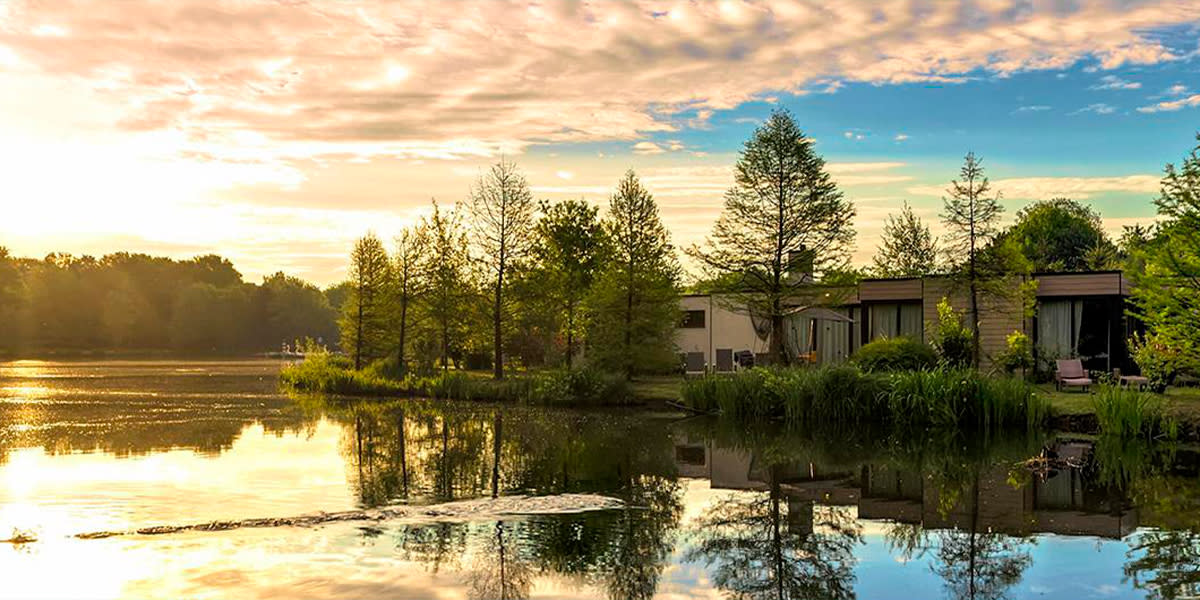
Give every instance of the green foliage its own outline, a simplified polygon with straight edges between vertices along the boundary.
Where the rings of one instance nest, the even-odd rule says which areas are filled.
[[[1160,338],[1159,334],[1152,332],[1142,335],[1134,335],[1129,341],[1131,355],[1143,376],[1148,378],[1150,387],[1155,392],[1162,393],[1171,384],[1182,369],[1181,351],[1170,343]]]
[[[824,159],[813,150],[814,141],[805,135],[789,112],[777,109],[745,144],[734,170],[734,186],[726,192],[723,210],[704,248],[695,245],[687,252],[702,266],[710,280],[731,285],[722,292],[735,295],[737,304],[769,319],[773,330],[771,354],[780,365],[787,361],[784,339],[785,300],[810,283],[796,271],[824,272],[846,266],[854,236],[854,207],[842,194],[827,169]]]
[[[1006,347],[998,356],[994,357],[994,362],[1006,373],[1012,375],[1017,371],[1031,369],[1034,365],[1033,344],[1029,336],[1020,331],[1014,331],[1006,337]]]
[[[275,350],[299,336],[322,337],[334,343],[337,335],[333,317],[314,288],[297,279],[278,274],[265,279],[261,285],[244,283],[229,261],[212,255],[183,260],[120,252],[98,258],[51,253],[45,260],[16,259],[0,248],[0,351],[112,351],[177,350],[228,353]]]
[[[685,405],[701,411],[720,411],[724,416],[741,421],[781,418],[792,424],[842,426],[869,423],[886,423],[910,431],[921,431],[928,428],[956,428],[966,430],[986,430],[1002,428],[1033,428],[1041,425],[1049,414],[1049,403],[1026,381],[1010,378],[991,379],[969,369],[941,369],[901,372],[885,375],[865,373],[851,366],[810,369],[753,369],[733,374],[712,375],[684,381],[681,393]]]
[[[913,212],[906,201],[899,216],[889,215],[885,223],[879,247],[873,259],[875,273],[880,277],[917,277],[927,275],[933,272],[937,265],[937,240],[931,234],[929,228]]]
[[[679,299],[678,284],[680,272],[668,234],[660,219],[657,204],[632,171],[626,173],[610,201],[610,208],[603,225],[612,253],[596,282],[588,303],[592,318],[589,330],[589,359],[602,370],[624,373],[627,379],[636,373],[663,372],[673,367],[677,360],[674,349],[674,331],[679,315]]]
[[[1161,186],[1161,196],[1156,200],[1160,221],[1152,239],[1136,245],[1137,258],[1145,263],[1145,269],[1130,274],[1136,283],[1133,293],[1137,313],[1153,334],[1155,344],[1174,353],[1174,361],[1179,368],[1194,372],[1200,369],[1200,310],[1200,144],[1190,152],[1179,167],[1167,165]]]
[[[1033,428],[1041,425],[1049,415],[1050,407],[1048,400],[1039,395],[1031,384],[1016,378],[990,378],[970,369],[954,369],[944,368],[930,371],[897,373],[891,377],[888,404],[891,417],[898,426],[915,428],[926,427],[941,427],[980,430],[1019,427]]]
[[[971,364],[974,351],[974,344],[973,333],[964,323],[963,315],[954,309],[948,298],[942,298],[937,305],[938,319],[937,323],[932,326],[929,336],[942,364],[952,368],[961,368]]]
[[[443,370],[449,369],[452,357],[463,353],[468,337],[468,326],[477,314],[479,296],[471,270],[471,257],[460,215],[455,211],[442,211],[435,200],[432,214],[420,223],[428,236],[427,262],[424,263],[423,272],[426,287],[420,301],[420,311],[424,322],[417,332],[417,356],[422,371],[430,370],[435,359],[439,359]]]
[[[1012,239],[1035,271],[1083,271],[1109,267],[1110,258],[1115,258],[1115,247],[1103,230],[1100,216],[1088,206],[1066,198],[1056,198],[1049,200],[1036,202],[1020,210],[1017,214],[1015,224],[1005,232],[1004,236]]]
[[[564,340],[564,355],[568,369],[572,364],[578,342],[584,333],[587,320],[583,304],[601,268],[606,264],[609,251],[605,233],[598,216],[598,209],[582,200],[568,200],[553,204],[542,203],[543,216],[536,225],[533,249],[535,264],[530,278],[536,285],[537,296],[550,301],[557,330]]]
[[[349,279],[351,286],[350,295],[343,307],[340,325],[342,347],[358,369],[385,355],[387,350],[388,304],[391,281],[390,260],[382,243],[374,234],[370,233],[356,241],[351,256]]]
[[[570,370],[548,370],[496,380],[461,371],[447,371],[425,376],[400,371],[395,356],[379,360],[361,370],[355,370],[350,360],[310,345],[305,360],[284,367],[280,376],[281,385],[290,390],[352,396],[414,396],[448,400],[510,402],[541,405],[580,406],[608,406],[633,404],[636,400],[629,383],[619,375],[588,368]]]
[[[860,368],[869,372],[882,372],[929,369],[937,366],[938,358],[932,347],[910,337],[898,337],[896,338],[881,338],[864,345],[851,357],[851,361]]]
[[[1165,411],[1164,401],[1161,397],[1129,388],[1114,386],[1101,386],[1092,397],[1093,405],[1102,434],[1120,439],[1145,438],[1176,438],[1178,426],[1175,420],[1167,415]]]
[[[514,163],[503,158],[480,177],[470,191],[468,204],[472,222],[472,229],[479,252],[478,258],[486,270],[486,286],[492,299],[490,314],[493,334],[492,342],[494,377],[501,380],[504,374],[504,334],[510,324],[508,300],[506,294],[509,284],[508,277],[513,266],[526,258],[532,239],[534,201],[527,182]]]

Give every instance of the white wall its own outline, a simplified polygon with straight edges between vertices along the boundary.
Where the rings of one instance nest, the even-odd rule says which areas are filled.
[[[720,299],[706,296],[686,296],[681,299],[680,307],[682,311],[704,310],[705,314],[705,328],[676,328],[675,339],[679,352],[703,352],[707,364],[714,365],[716,349],[729,349],[733,351],[749,350],[757,354],[767,352],[769,348],[768,341],[760,339],[755,332],[751,319],[745,312],[732,310],[721,303]]]

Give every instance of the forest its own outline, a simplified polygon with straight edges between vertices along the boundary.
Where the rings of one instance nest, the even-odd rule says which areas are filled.
[[[33,356],[48,352],[73,353],[99,351],[168,351],[227,354],[281,350],[283,344],[307,337],[335,343],[338,336],[333,306],[338,300],[338,287],[325,292],[298,278],[279,273],[264,278],[260,284],[246,282],[229,260],[212,254],[184,260],[120,252],[99,257],[52,254],[43,259],[15,258],[0,246],[0,353]]]

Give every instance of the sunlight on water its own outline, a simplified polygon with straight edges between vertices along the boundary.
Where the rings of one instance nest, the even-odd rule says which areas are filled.
[[[774,431],[729,431],[718,422],[639,413],[572,412],[426,402],[351,402],[282,397],[273,391],[274,362],[40,363],[57,381],[38,403],[0,402],[0,538],[25,536],[0,545],[0,598],[661,598],[1142,598],[1151,587],[1181,599],[1196,590],[1187,578],[1200,548],[1200,489],[1194,452],[1143,447],[1115,448],[1068,438],[996,440],[880,440],[865,432],[826,436]],[[586,513],[420,517],[422,506],[503,495],[596,493],[626,501],[627,507]],[[416,505],[402,518],[79,539],[76,534],[349,511],[397,504]],[[1089,465],[1031,474],[1016,466],[1045,447]],[[28,387],[32,374],[9,365],[0,366],[0,388]]]

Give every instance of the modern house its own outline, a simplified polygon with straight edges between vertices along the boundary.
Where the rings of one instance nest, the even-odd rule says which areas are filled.
[[[1131,368],[1126,340],[1138,324],[1124,313],[1131,286],[1120,271],[1034,274],[1036,305],[1031,318],[1017,296],[1000,300],[981,296],[979,325],[983,367],[1006,346],[1007,337],[1014,331],[1024,332],[1033,340],[1037,359],[1046,363],[1058,358],[1079,357],[1088,369],[1106,371]],[[789,301],[785,344],[790,355],[815,364],[836,364],[847,360],[859,347],[875,339],[907,336],[928,342],[930,328],[937,323],[937,304],[946,297],[959,312],[968,309],[966,293],[953,289],[945,277],[931,276],[905,279],[868,279],[853,287],[825,287],[813,284]],[[733,296],[701,294],[682,297],[683,318],[676,332],[676,345],[692,371],[699,364],[706,370],[725,371],[734,369],[734,354],[750,351],[763,363],[770,346],[771,327],[766,319],[759,318]],[[1024,278],[1013,278],[1012,286],[1027,284]]]

